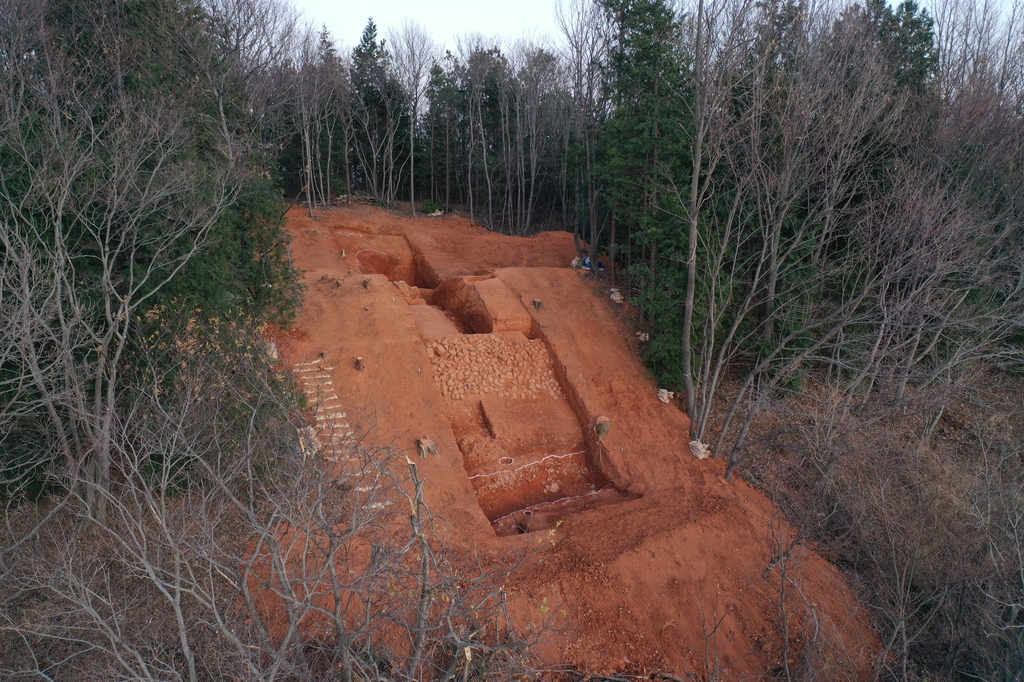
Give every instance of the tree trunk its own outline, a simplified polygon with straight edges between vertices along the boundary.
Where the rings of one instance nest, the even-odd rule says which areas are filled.
[[[694,81],[695,85],[695,110],[696,134],[692,149],[692,162],[688,219],[689,224],[687,270],[687,283],[682,334],[682,356],[684,385],[686,396],[686,410],[691,422],[689,427],[693,438],[694,427],[696,391],[692,371],[692,338],[696,272],[696,256],[698,237],[698,197],[704,129],[704,100],[702,43],[703,33],[702,29],[704,2],[699,0],[696,22],[695,61]]]
[[[616,238],[616,219],[614,210],[613,208],[611,219],[609,246],[610,262],[610,276],[611,284],[613,287],[617,285],[616,271],[616,246],[615,242]]]
[[[410,131],[409,137],[410,145],[410,205],[413,217],[416,215],[415,210],[414,179],[415,154],[414,141],[414,132],[416,116],[416,107],[415,103],[411,110]]]

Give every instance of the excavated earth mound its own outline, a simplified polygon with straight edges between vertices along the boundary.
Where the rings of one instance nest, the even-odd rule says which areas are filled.
[[[505,583],[512,619],[523,631],[551,625],[537,648],[544,661],[593,673],[663,671],[684,679],[737,679],[784,672],[787,653],[794,668],[809,659],[831,679],[862,679],[879,647],[866,615],[836,568],[800,542],[768,498],[742,481],[726,483],[721,461],[695,459],[688,448],[688,418],[674,405],[657,401],[657,389],[626,340],[630,333],[587,283],[588,275],[568,267],[576,253],[571,234],[552,232],[525,239],[491,233],[458,217],[409,219],[367,206],[329,210],[314,220],[297,208],[286,216],[293,258],[309,291],[294,331],[278,339],[285,361],[296,368],[325,357],[317,375],[347,412],[343,435],[358,437],[372,429],[376,439],[413,454],[417,439],[429,435],[439,455],[418,460],[428,506],[448,523],[448,546],[462,549],[466,561],[507,562],[528,557]],[[608,435],[599,440],[593,426],[601,415],[611,422]]]

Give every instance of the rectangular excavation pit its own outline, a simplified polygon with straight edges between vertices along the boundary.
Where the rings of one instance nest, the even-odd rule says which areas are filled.
[[[481,334],[515,331],[532,336],[532,317],[513,292],[508,289],[500,279],[491,276],[449,277],[434,290],[431,303],[445,310],[464,333]]]
[[[344,232],[335,234],[336,241],[358,275],[380,274],[388,278],[409,306],[424,306],[429,309],[413,310],[417,325],[425,339],[449,336],[454,333],[483,334],[506,332],[518,332],[532,338],[532,318],[515,295],[500,280],[489,274],[452,277],[437,283],[437,277],[421,272],[430,269],[424,260],[418,257],[405,238],[400,236]],[[423,284],[435,284],[434,288],[427,288]]]
[[[433,365],[434,374],[462,454],[464,466],[482,510],[498,536],[536,531],[556,525],[558,521],[581,511],[623,501],[627,496],[617,491],[594,464],[587,435],[564,390],[545,341],[539,337],[531,312],[501,280],[486,274],[448,278],[431,289],[417,288],[420,283],[434,284],[421,278],[423,264],[413,257],[407,245],[394,238],[387,242],[369,237],[353,253],[359,273],[387,275],[406,302]]]
[[[579,422],[565,399],[560,394],[555,397],[513,398],[485,396],[475,403],[475,420],[462,419],[456,435],[463,453],[463,462],[481,508],[491,522],[496,534],[507,535],[534,531],[553,526],[562,518],[585,509],[621,501],[624,497],[612,488],[593,466]]]
[[[378,274],[384,275],[392,282],[404,281],[411,286],[420,286],[421,277],[414,253],[405,236],[347,232],[335,232],[333,236],[338,249],[345,255],[347,264],[359,275]]]

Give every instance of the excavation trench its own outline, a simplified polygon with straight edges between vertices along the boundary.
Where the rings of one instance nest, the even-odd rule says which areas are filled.
[[[789,632],[821,631],[810,654],[842,651],[841,657],[820,662],[853,678],[869,677],[882,649],[840,572],[803,544],[794,545],[788,574],[772,568],[779,543],[797,535],[770,501],[738,477],[726,484],[723,462],[694,460],[689,448],[689,422],[676,406],[658,402],[656,388],[630,344],[633,331],[597,280],[566,267],[577,254],[571,234],[551,232],[524,239],[491,233],[459,217],[412,219],[358,204],[312,217],[297,207],[288,214],[289,245],[308,292],[294,330],[273,334],[281,355],[323,410],[308,433],[326,446],[333,432],[319,426],[350,424],[367,448],[384,442],[416,459],[417,439],[431,437],[437,454],[416,460],[426,503],[440,521],[429,528],[445,546],[445,560],[455,572],[481,577],[474,589],[507,597],[507,633],[513,637],[544,633],[532,650],[545,666],[630,676],[656,670],[681,678],[711,674],[703,653],[712,647],[714,671],[730,679],[754,678],[781,665],[790,644],[779,638],[780,612]],[[299,581],[309,578],[307,551],[285,560]],[[299,635],[315,640],[331,635],[317,620],[306,619]],[[344,477],[350,453],[343,441],[330,471]],[[385,515],[371,516],[381,523],[402,522],[399,498]],[[606,439],[598,441],[592,426],[601,415],[612,425]],[[807,659],[798,645],[788,650],[794,666]],[[715,638],[694,613],[714,620]],[[328,593],[317,607],[331,611]],[[274,602],[265,602],[272,613],[284,613]]]
[[[601,447],[591,435],[589,419],[568,396],[574,394],[528,310],[514,293],[491,273],[440,279],[424,257],[408,244],[391,237],[363,246],[356,254],[360,274],[385,274],[406,301],[431,361],[434,381],[445,402],[445,412],[460,449],[464,468],[481,508],[498,536],[548,529],[571,514],[625,500],[627,495],[615,489],[596,463],[595,452]]]
[[[547,529],[566,516],[587,509],[615,502],[623,498],[595,465],[585,430],[565,394],[543,339],[529,339],[519,331],[469,335],[464,334],[425,340],[434,367],[434,380],[447,404],[446,412],[462,454],[464,466],[481,508],[499,536]]]

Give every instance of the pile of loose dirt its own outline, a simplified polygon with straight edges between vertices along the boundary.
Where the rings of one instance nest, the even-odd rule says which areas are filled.
[[[445,397],[460,400],[471,394],[495,394],[503,397],[520,398],[536,398],[543,392],[554,398],[560,390],[554,374],[552,361],[542,341],[533,340],[523,343],[511,341],[492,335],[467,335],[445,339],[426,346],[434,368],[434,379]]]

